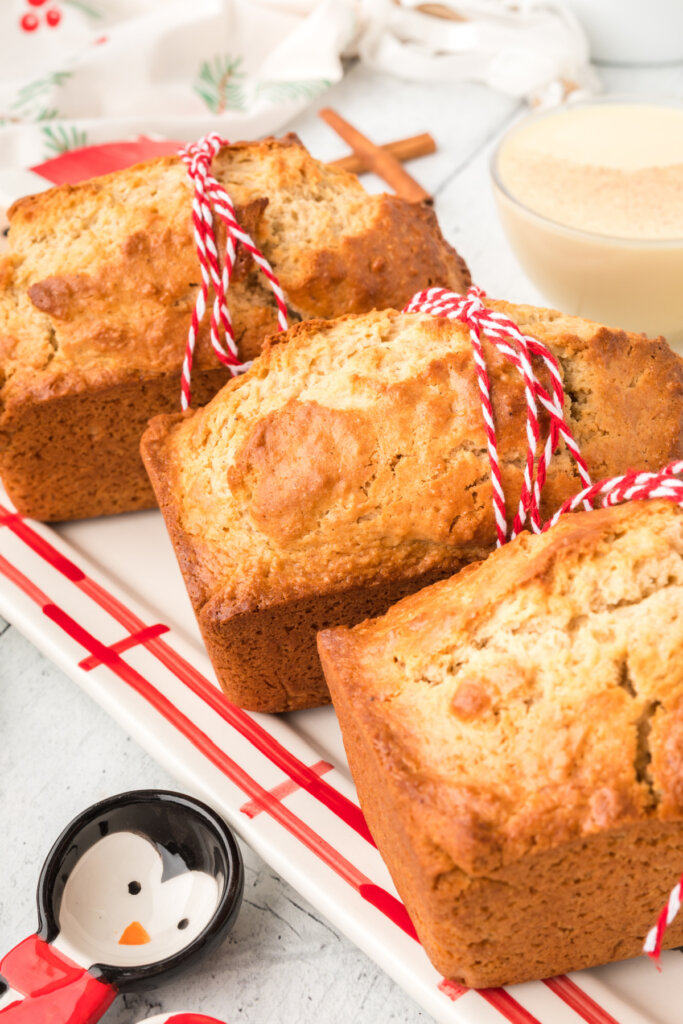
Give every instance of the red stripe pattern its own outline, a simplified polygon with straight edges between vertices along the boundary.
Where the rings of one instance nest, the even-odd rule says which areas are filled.
[[[438,986],[439,990],[447,996],[451,1001],[455,1002],[470,990],[469,989],[450,979],[443,979]]]
[[[183,736],[187,739],[216,767],[250,798],[260,806],[341,877],[364,899],[388,917],[412,938],[417,939],[416,933],[404,907],[396,897],[375,884],[305,823],[290,811],[271,793],[255,781],[248,773],[223,751],[197,726],[135,669],[128,665],[117,652],[103,644],[61,608],[54,604],[23,574],[0,556],[0,571],[41,606],[43,614],[141,696]]]
[[[537,1018],[513,998],[507,990],[500,988],[494,989],[478,989],[477,992],[492,1006],[497,1010],[512,1024],[540,1024]]]
[[[330,810],[371,845],[375,845],[360,808],[302,762],[252,718],[248,713],[230,703],[220,690],[192,665],[163,640],[154,637],[144,645],[176,678],[254,746],[259,752],[282,770],[289,778]],[[6,525],[32,550],[68,579],[124,628],[132,633],[143,632],[148,628],[142,620],[113,595],[94,580],[86,576],[77,566],[62,555],[25,520],[0,505],[0,525]],[[47,602],[46,598],[35,602],[39,604]]]
[[[230,369],[233,375],[248,369],[249,364],[240,361],[227,300],[227,294],[235,263],[238,243],[248,252],[266,277],[275,297],[279,330],[287,330],[287,307],[283,291],[269,263],[250,237],[238,224],[233,204],[225,188],[210,172],[211,163],[221,148],[229,143],[213,133],[179,151],[194,186],[192,209],[193,232],[200,266],[201,283],[191,321],[181,375],[181,404],[183,411],[189,407],[191,400],[190,382],[194,353],[200,325],[206,312],[210,286],[215,291],[210,320],[211,343],[218,360]],[[214,227],[214,213],[223,221],[226,232],[226,248],[221,271]],[[226,346],[221,339],[221,334],[225,337]]]
[[[620,1024],[606,1010],[597,1003],[582,989],[572,980],[566,976],[562,975],[552,978],[543,979],[543,983],[556,995],[560,998],[588,1024]]]
[[[0,526],[6,526],[36,554],[42,559],[72,582],[79,583],[85,579],[85,575],[82,570],[58,551],[44,538],[33,529],[19,514],[12,512],[0,505]]]
[[[292,779],[288,779],[268,791],[280,801],[281,801],[292,794],[300,788]],[[255,801],[248,801],[240,807],[240,812],[252,819],[265,809]],[[318,776],[320,776],[328,771],[332,770],[333,766],[327,762],[320,760],[309,769]]]
[[[146,644],[147,649],[181,682],[226,722],[251,743],[254,748],[285,772],[291,780],[328,808],[371,845],[375,845],[360,808],[298,759],[246,712],[229,702],[220,690],[162,639],[156,638]],[[139,629],[143,627],[142,621],[113,596],[93,580],[85,579],[79,587],[126,628]]]
[[[116,653],[121,653],[136,646],[147,646],[150,640],[169,631],[169,627],[163,624],[156,624],[144,628],[136,632],[131,634],[110,646],[108,649]],[[79,663],[79,667],[86,671],[90,671],[100,663],[98,659],[93,656],[86,657]]]

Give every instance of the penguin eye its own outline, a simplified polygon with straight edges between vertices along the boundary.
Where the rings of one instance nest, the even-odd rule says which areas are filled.
[[[131,881],[128,885],[128,892],[133,895],[139,894],[141,890],[141,884],[137,881]]]
[[[179,921],[177,926],[179,930],[183,930],[188,927],[189,921],[187,918],[184,918]]]

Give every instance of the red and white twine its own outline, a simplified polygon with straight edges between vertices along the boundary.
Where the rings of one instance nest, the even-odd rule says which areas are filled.
[[[558,362],[548,348],[536,339],[522,333],[517,325],[508,317],[487,307],[484,302],[485,292],[473,285],[464,296],[437,287],[416,294],[405,308],[404,312],[422,312],[439,317],[458,320],[468,327],[477,375],[490,464],[494,514],[499,546],[516,536],[523,528],[528,517],[533,532],[541,531],[540,498],[552,456],[561,437],[577,465],[578,472],[585,486],[590,486],[591,479],[577,443],[564,417],[564,391]],[[526,425],[527,447],[522,490],[516,515],[508,539],[506,509],[491,396],[491,388],[482,342],[484,336],[518,371],[523,380],[527,407]],[[538,404],[548,412],[550,419],[550,430],[541,454],[536,458],[540,435]],[[551,393],[547,391],[533,371],[532,356],[541,357],[550,375]]]
[[[654,499],[668,499],[683,505],[683,459],[671,463],[656,472],[641,472],[633,470],[621,476],[605,479],[592,484],[565,502],[558,510],[543,526],[543,532],[554,525],[563,514],[577,510],[581,506],[592,508],[613,506],[628,501]]]
[[[238,241],[263,271],[273,291],[277,307],[278,330],[286,330],[288,326],[286,301],[281,286],[269,263],[250,237],[239,225],[231,199],[225,188],[211,173],[212,160],[223,146],[229,144],[214,132],[204,138],[183,148],[179,152],[194,186],[192,209],[193,232],[200,266],[201,283],[192,316],[181,374],[181,404],[183,411],[189,407],[191,399],[190,385],[193,359],[200,325],[206,312],[210,287],[214,289],[214,300],[211,312],[211,343],[217,358],[235,374],[245,371],[250,364],[240,361],[227,299],[227,294],[235,264]],[[214,215],[218,216],[225,226],[226,236],[226,247],[221,270],[214,226]],[[220,338],[222,333],[225,338],[225,346]]]
[[[661,911],[656,924],[648,931],[642,950],[655,960],[659,958],[662,948],[663,939],[666,929],[672,922],[677,915],[681,906],[683,879],[683,874],[672,890],[667,903]]]

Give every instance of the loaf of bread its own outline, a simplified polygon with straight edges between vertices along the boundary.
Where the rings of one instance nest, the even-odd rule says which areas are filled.
[[[247,708],[276,712],[316,705],[330,700],[315,648],[315,632],[327,626],[353,623],[382,612],[399,598],[486,555],[495,544],[489,462],[469,332],[461,323],[388,310],[327,321],[308,321],[277,337],[246,375],[228,384],[208,406],[194,413],[156,418],[143,438],[143,452],[214,668],[230,699]],[[491,302],[551,347],[562,364],[569,420],[595,479],[635,466],[653,469],[683,454],[683,365],[665,344],[545,310]],[[487,345],[503,480],[510,512],[516,512],[526,451],[524,390],[515,370]],[[580,487],[569,453],[562,449],[552,462],[544,496],[547,514]]]
[[[148,507],[155,501],[139,456],[139,440],[150,416],[179,408],[180,370],[200,279],[191,223],[192,185],[179,158],[161,158],[74,187],[66,185],[20,201],[11,209],[10,252],[0,263],[0,475],[20,512],[43,520],[70,519]],[[292,322],[313,316],[329,317],[407,302],[415,290],[439,282],[460,290],[470,283],[466,266],[441,236],[433,210],[389,195],[367,195],[355,176],[314,161],[295,138],[225,146],[214,160],[213,170],[232,196],[239,220],[272,264],[285,292]],[[240,249],[228,301],[242,359],[258,354],[265,335],[278,328],[273,293],[247,253]],[[208,316],[200,335],[192,382],[193,404],[205,403],[229,377],[210,350]]]
[[[426,950],[439,972],[471,987],[494,986],[540,978],[636,955],[683,868],[683,509],[660,500],[565,516],[546,535],[523,534],[482,562],[403,600],[380,619],[320,634],[319,646],[360,800],[370,828]],[[668,947],[683,944],[683,914],[665,934]]]

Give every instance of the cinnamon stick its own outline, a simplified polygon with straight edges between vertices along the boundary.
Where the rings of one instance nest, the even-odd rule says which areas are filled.
[[[356,155],[366,161],[369,169],[382,178],[401,197],[410,202],[432,202],[432,197],[403,167],[399,161],[390,152],[375,144],[330,108],[324,108],[319,111],[319,116],[350,145]]]
[[[428,132],[397,140],[381,145],[382,149],[389,152],[397,159],[403,163],[409,160],[432,154],[436,151],[436,144],[432,136]],[[356,174],[362,173],[370,169],[366,159],[353,153],[349,155],[330,162],[330,166],[337,167]]]

